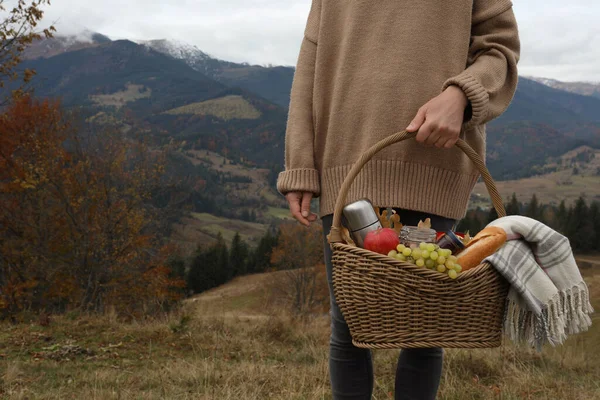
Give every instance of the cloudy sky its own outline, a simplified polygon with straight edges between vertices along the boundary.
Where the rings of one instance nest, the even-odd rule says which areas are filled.
[[[188,42],[215,57],[238,62],[244,61],[256,64],[295,65],[306,18],[310,7],[310,0],[52,0],[52,5],[46,10],[46,22],[56,21],[60,32],[67,34],[76,33],[85,28],[102,33],[112,38],[127,38],[136,40],[168,38]],[[522,44],[521,74],[553,78],[568,81],[584,80],[589,81],[600,81],[600,12],[600,0],[514,0],[514,6],[520,28]]]

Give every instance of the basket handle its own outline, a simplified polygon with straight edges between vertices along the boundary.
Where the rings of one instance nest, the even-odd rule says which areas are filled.
[[[347,195],[353,182],[365,164],[377,153],[381,150],[392,144],[416,137],[417,133],[410,133],[405,130],[396,133],[381,140],[366,151],[355,163],[342,184],[335,206],[332,227],[328,239],[329,243],[338,243],[343,242],[340,232],[341,219]],[[458,139],[456,145],[468,156],[478,169],[484,181],[496,211],[499,217],[505,217],[506,213],[502,199],[497,189],[494,181],[481,157],[462,139]]]

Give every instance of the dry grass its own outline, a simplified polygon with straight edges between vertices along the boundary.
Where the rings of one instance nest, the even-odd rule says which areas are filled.
[[[123,324],[110,317],[56,317],[48,328],[32,324],[2,325],[0,332],[0,398],[17,399],[330,399],[327,364],[328,320],[327,316],[301,321],[276,312],[265,301],[265,283],[271,279],[267,273],[242,278],[188,301],[180,312],[171,314],[162,320]],[[594,317],[596,323],[589,332],[570,338],[564,346],[546,349],[540,354],[508,343],[501,349],[468,351],[451,349],[446,352],[444,373],[439,399],[449,400],[492,399],[600,399],[600,358],[600,320],[597,313]],[[389,399],[392,392],[397,351],[375,351],[375,399]],[[600,274],[586,273],[596,308],[600,308]],[[81,349],[79,353],[67,352],[69,348]]]
[[[220,98],[186,105],[165,112],[165,114],[176,115],[184,114],[201,115],[210,115],[215,116],[223,120],[228,121],[232,119],[259,119],[262,113],[240,95],[229,95]]]
[[[591,148],[587,146],[581,146],[566,153],[556,159],[550,161],[540,170],[555,170],[555,172],[547,173],[522,179],[496,182],[501,195],[508,202],[513,193],[517,193],[518,202],[528,203],[534,193],[542,204],[558,205],[564,199],[567,206],[575,202],[584,193],[588,202],[595,200],[600,200],[600,177],[598,173],[600,166],[600,150]],[[478,206],[487,207],[491,204],[484,184],[481,182],[476,185],[474,193],[481,196],[481,201],[475,201],[469,206],[473,208]],[[584,161],[579,157],[587,153],[590,158]],[[577,175],[573,173],[575,166],[578,171]]]
[[[563,171],[519,180],[503,181],[495,182],[503,199],[508,202],[513,193],[516,193],[518,201],[524,203],[529,203],[534,193],[542,204],[558,205],[564,199],[567,206],[571,205],[584,193],[588,202],[600,199],[600,176],[573,176],[568,172]],[[490,198],[484,184],[481,182],[475,186],[474,193],[480,195],[485,199],[488,206],[492,203],[486,201]],[[470,207],[482,206],[486,204],[473,204]]]

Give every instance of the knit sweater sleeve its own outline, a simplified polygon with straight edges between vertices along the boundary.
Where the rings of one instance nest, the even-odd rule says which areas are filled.
[[[315,167],[314,152],[313,146],[314,140],[313,93],[315,66],[318,42],[320,15],[320,6],[321,0],[313,0],[300,49],[292,85],[285,139],[285,170],[279,174],[277,184],[278,191],[283,194],[293,191],[304,191],[311,192],[316,196],[320,196],[320,181],[318,172]]]
[[[469,105],[465,125],[469,127],[486,123],[502,114],[510,104],[516,90],[518,78],[517,64],[520,56],[520,40],[511,1],[507,0],[474,0],[472,19],[471,38],[467,68],[460,74],[449,79],[444,84],[443,89],[454,84],[463,90],[469,101]]]

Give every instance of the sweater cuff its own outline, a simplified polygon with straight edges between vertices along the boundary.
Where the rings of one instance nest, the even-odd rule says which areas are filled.
[[[281,172],[278,177],[277,186],[277,190],[284,195],[289,192],[295,191],[310,192],[317,198],[320,194],[320,181],[319,172],[315,169],[301,168],[303,169],[292,169]]]
[[[455,85],[462,89],[469,101],[470,112],[471,116],[469,121],[465,121],[465,128],[469,128],[474,126],[479,125],[485,121],[487,114],[487,108],[489,101],[489,95],[483,86],[467,71],[463,71],[462,73],[449,79],[444,83],[442,91],[446,89],[448,86]]]

